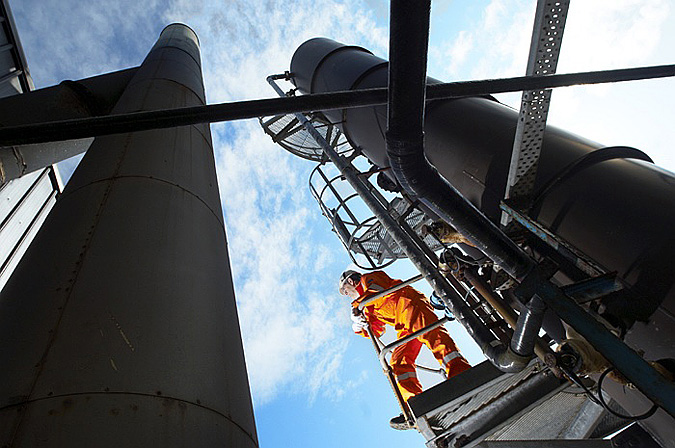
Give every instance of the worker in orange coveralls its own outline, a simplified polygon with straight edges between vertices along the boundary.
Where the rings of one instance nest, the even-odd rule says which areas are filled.
[[[364,308],[363,313],[358,310],[358,305],[369,296],[402,283],[391,278],[381,270],[363,274],[349,270],[340,275],[339,292],[355,300],[352,303],[352,327],[355,333],[368,337],[366,329],[369,323],[375,335],[380,336],[385,332],[385,323],[395,327],[399,339],[438,321],[438,317],[425,296],[410,286],[404,287],[377,300]],[[446,371],[449,378],[469,369],[470,365],[461,354],[446,329],[441,326],[426,333],[393,350],[390,363],[402,395],[405,400],[422,392],[422,387],[416,375],[415,361],[423,344],[427,346]],[[402,415],[392,419],[390,425],[396,429],[410,429]]]

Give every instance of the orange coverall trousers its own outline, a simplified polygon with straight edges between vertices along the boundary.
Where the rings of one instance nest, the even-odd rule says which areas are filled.
[[[415,361],[423,344],[427,346],[441,365],[445,367],[449,378],[469,369],[470,365],[461,354],[446,329],[442,327],[438,327],[407,343],[394,349],[390,363],[404,400],[423,392],[422,386],[417,377],[415,365]],[[400,339],[439,320],[425,296],[411,287],[407,286],[376,301],[364,309],[364,314],[374,332],[379,336],[384,333],[386,324],[393,325]],[[351,304],[356,307],[367,296],[401,283],[401,281],[392,279],[382,271],[376,271],[368,274],[363,274],[358,289],[362,296]],[[362,335],[368,337],[367,333],[363,330]]]

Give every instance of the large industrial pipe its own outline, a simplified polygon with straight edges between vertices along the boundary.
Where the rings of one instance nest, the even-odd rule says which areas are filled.
[[[424,120],[427,53],[430,7],[430,0],[413,3],[393,0],[391,4],[390,31],[389,97],[387,115],[386,148],[388,161],[395,178],[408,193],[416,196],[436,214],[456,227],[477,247],[514,278],[521,281],[532,269],[535,263],[450,184],[440,176],[424,157]]]
[[[640,159],[648,158],[637,151],[615,151],[549,127],[545,134],[535,187],[536,207],[531,216],[588,255],[608,271],[615,271],[630,289],[602,298],[602,305],[607,314],[624,321],[629,330],[624,342],[644,354],[644,358],[627,348],[594,319],[534,271],[527,277],[523,297],[537,296],[587,338],[613,364],[642,391],[671,414],[675,416],[675,392],[671,384],[649,367],[644,360],[673,358],[672,338],[664,338],[659,328],[673,328],[675,305],[675,265],[671,262],[675,237],[671,231],[675,218],[675,176],[640,160],[628,160],[638,154]],[[428,187],[428,179],[437,180],[435,169],[454,187],[443,201],[453,200],[448,210],[462,203],[454,200],[459,194],[496,223],[499,217],[498,205],[503,195],[518,113],[487,98],[465,98],[454,100],[439,100],[427,104],[424,126],[426,134],[424,153],[432,164],[419,178]],[[290,65],[299,91],[310,93],[387,86],[387,63],[362,49],[344,46],[326,39],[312,39],[297,49]],[[388,166],[384,134],[386,127],[386,109],[377,107],[325,112],[327,116],[338,124],[354,147],[359,147],[370,160],[381,167]],[[402,162],[420,166],[420,151]],[[402,147],[417,145],[421,147],[421,138],[410,138]],[[518,263],[504,266],[518,277]],[[388,136],[389,154],[399,152]],[[516,345],[529,350],[529,343],[522,339]],[[605,157],[588,156],[595,151],[612,155]],[[653,434],[663,429],[650,427]],[[506,253],[516,254],[505,245]],[[486,241],[498,241],[490,236]],[[427,83],[439,82],[428,78]]]
[[[239,328],[208,124],[96,138],[53,210],[0,297],[0,445],[16,447],[225,446],[257,447],[257,438]],[[187,26],[175,24],[166,28],[116,104],[113,114],[205,104],[197,36]]]
[[[546,193],[537,200],[538,209],[533,217],[596,261],[608,271],[616,271],[621,279],[632,286],[630,293],[608,297],[603,302],[606,312],[626,321],[629,328],[634,321],[647,322],[660,306],[659,318],[663,320],[662,327],[675,327],[675,287],[675,265],[672,261],[675,238],[672,228],[675,218],[675,176],[635,157],[647,158],[638,151],[613,151],[600,145],[548,125],[544,138],[535,189]],[[500,219],[499,201],[503,196],[518,115],[516,111],[489,98],[475,97],[449,100],[435,100],[427,103],[424,124],[426,157],[440,174],[478,209],[496,224]],[[387,86],[389,64],[362,48],[344,45],[325,38],[315,38],[304,43],[295,52],[291,64],[295,84],[302,93],[315,93]],[[384,132],[387,114],[385,106],[325,111],[326,115],[340,126],[352,145],[360,148],[369,159],[382,168],[388,166]],[[641,324],[636,324],[628,333],[626,341],[643,350],[647,359],[672,358],[673,347]],[[588,157],[595,152],[606,153],[612,157]],[[441,82],[427,77],[427,85]]]
[[[533,269],[534,263],[490,221],[439,175],[424,157],[424,134],[423,129],[425,101],[428,35],[431,5],[429,0],[412,3],[399,0],[392,0],[390,18],[390,47],[388,119],[386,137],[387,155],[393,174],[408,193],[415,195],[436,214],[452,224],[495,262],[520,281]],[[485,352],[491,361],[503,371],[509,372],[522,370],[534,353],[534,341],[539,330],[545,306],[533,307],[540,312],[534,313],[530,305],[538,299],[535,295],[528,303],[527,312],[521,314],[510,345],[489,346]]]
[[[136,67],[76,81],[63,81],[58,85],[0,99],[0,129],[31,124],[40,126],[42,123],[87,118],[109,114],[115,105],[136,71]],[[92,137],[34,144],[4,146],[0,147],[0,185],[34,171],[39,170],[86,151],[93,141]]]

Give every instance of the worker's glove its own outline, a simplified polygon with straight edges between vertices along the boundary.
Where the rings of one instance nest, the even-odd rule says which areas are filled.
[[[368,322],[365,316],[357,309],[352,310],[351,318],[353,322],[352,328],[355,333],[359,333],[364,330],[367,330],[368,326]]]

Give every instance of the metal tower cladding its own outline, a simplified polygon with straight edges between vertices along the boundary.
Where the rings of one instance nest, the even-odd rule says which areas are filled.
[[[96,138],[34,242],[0,297],[0,446],[70,446],[258,446],[239,328],[209,128],[203,124]],[[167,27],[120,97],[111,113],[122,113],[205,104],[197,35],[185,25],[175,24]]]

